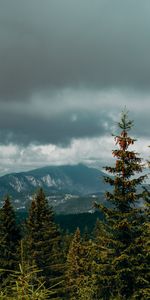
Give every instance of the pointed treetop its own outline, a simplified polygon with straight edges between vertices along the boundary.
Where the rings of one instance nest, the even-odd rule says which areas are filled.
[[[121,119],[119,123],[118,121],[118,125],[122,130],[127,132],[128,131],[133,127],[133,120],[129,120],[128,117],[128,112],[126,108],[126,106],[122,112],[121,117]]]
[[[12,205],[10,200],[10,196],[8,195],[6,195],[4,199],[4,202],[2,208],[5,213],[9,211],[9,213],[13,214],[14,216],[14,212],[15,213]]]

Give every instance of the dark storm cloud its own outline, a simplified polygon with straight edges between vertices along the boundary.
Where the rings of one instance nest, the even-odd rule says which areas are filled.
[[[113,123],[113,118],[109,112],[117,114],[124,106],[124,100],[118,108],[114,94],[111,100],[99,95],[93,103],[93,96],[100,91],[111,93],[111,89],[123,91],[132,91],[143,94],[149,93],[150,73],[150,40],[149,36],[150,30],[150,2],[137,0],[131,1],[109,0],[62,0],[40,0],[12,1],[6,0],[0,2],[0,144],[12,142],[18,144],[39,143],[43,144],[50,143],[65,145],[70,142],[72,138],[81,138],[102,135],[109,131]],[[134,116],[137,121],[138,125],[136,130],[143,135],[148,136],[147,124],[149,119],[148,114],[140,115],[139,109]],[[140,96],[138,99],[132,98],[137,110],[137,103],[149,103]],[[91,100],[87,99],[87,94],[91,94]],[[127,98],[127,105],[132,102]]]
[[[149,133],[150,111],[150,105],[149,107],[145,106],[145,110],[141,112],[142,113],[136,111],[136,109],[135,108],[133,112],[132,110],[132,120],[134,120],[134,126],[132,130],[133,134],[140,140],[141,136],[142,138],[146,138],[149,142],[150,131]],[[144,106],[144,103],[143,104]]]
[[[4,99],[24,101],[29,99],[31,95],[39,91],[47,89],[58,89],[64,87],[70,87],[83,86],[92,88],[128,87],[142,89],[149,89],[150,77],[150,61],[149,57],[150,49],[150,40],[149,36],[150,30],[150,2],[147,0],[143,1],[97,0],[93,1],[87,0],[77,1],[65,0],[61,1],[55,0],[10,1],[6,0],[0,2],[0,97]]]
[[[62,146],[66,146],[74,138],[82,138],[102,135],[107,132],[106,128],[103,125],[104,121],[104,117],[100,114],[92,113],[91,114],[84,112],[85,113],[78,112],[78,116],[70,117],[70,113],[65,113],[60,115],[59,117],[55,116],[48,119],[37,116],[31,116],[23,114],[12,114],[11,112],[1,115],[0,122],[0,144],[5,144],[14,143],[18,144],[27,145],[31,143],[38,143],[45,144],[49,143],[58,144]],[[105,120],[109,121],[109,118],[105,116]]]

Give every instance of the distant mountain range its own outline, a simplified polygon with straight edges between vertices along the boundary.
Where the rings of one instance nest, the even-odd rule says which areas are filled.
[[[30,204],[32,198],[36,191],[41,187],[43,188],[50,203],[54,208],[57,213],[75,213],[92,211],[93,207],[92,206],[95,198],[101,196],[101,201],[102,201],[104,190],[106,190],[106,185],[104,184],[103,177],[104,173],[97,169],[88,167],[82,164],[72,166],[68,165],[64,166],[50,166],[41,168],[26,172],[16,173],[9,174],[4,176],[0,177],[0,192],[1,204],[2,206],[2,201],[5,195],[9,194],[11,197],[13,203],[17,209],[26,209]]]

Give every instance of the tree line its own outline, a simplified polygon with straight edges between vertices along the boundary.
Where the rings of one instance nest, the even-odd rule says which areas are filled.
[[[114,166],[104,168],[111,175],[104,177],[105,182],[112,187],[111,191],[106,191],[105,196],[110,205],[107,207],[101,204],[95,203],[95,206],[102,212],[104,216],[103,220],[97,220],[93,232],[89,234],[86,229],[82,235],[78,227],[73,235],[61,230],[55,222],[53,210],[49,205],[43,190],[39,190],[32,200],[28,217],[21,227],[17,225],[14,209],[9,198],[5,198],[3,206],[0,210],[0,299],[20,299],[24,300],[31,299],[37,300],[44,299],[94,300],[131,299],[150,299],[150,191],[146,188],[142,186],[147,176],[142,174],[144,166],[138,153],[131,149],[136,140],[128,135],[134,123],[128,119],[128,113],[123,111],[118,126],[120,130],[119,134],[115,136],[116,149],[112,151],[115,162]]]

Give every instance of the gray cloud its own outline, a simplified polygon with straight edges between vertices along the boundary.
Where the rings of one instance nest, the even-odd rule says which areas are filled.
[[[3,99],[26,101],[35,93],[39,91],[53,89],[60,89],[66,87],[77,87],[84,86],[90,88],[106,88],[117,87],[138,89],[140,90],[149,89],[150,77],[150,62],[149,58],[150,48],[150,41],[149,37],[150,27],[149,16],[150,18],[150,2],[147,0],[143,1],[126,1],[124,2],[117,0],[112,1],[96,0],[92,2],[90,0],[76,1],[65,0],[63,1],[54,0],[48,1],[33,0],[24,2],[15,0],[12,2],[6,0],[1,2],[0,8],[0,97]]]
[[[149,138],[149,120],[150,102],[148,96],[144,97],[136,97],[137,94],[133,95],[125,94],[112,91],[108,91],[104,93],[91,91],[92,92],[86,91],[66,90],[59,94],[48,95],[44,99],[44,95],[39,98],[34,99],[27,102],[13,102],[1,101],[0,120],[0,143],[5,144],[14,143],[23,145],[34,144],[56,144],[65,147],[74,139],[83,138],[91,138],[100,136],[109,135],[116,132],[117,128],[116,124],[119,119],[119,115],[124,106],[126,105],[130,112],[129,117],[135,121],[135,125],[132,132],[134,136]]]
[[[130,1],[110,0],[75,0],[50,0],[28,0],[24,1],[16,0],[12,1],[7,0],[0,2],[0,140],[1,144],[12,143],[27,145],[31,143],[45,144],[49,143],[66,146],[74,138],[101,136],[111,132],[111,128],[126,103],[136,124],[135,131],[136,135],[148,136],[149,111],[150,63],[149,57],[150,49],[150,41],[149,37],[150,27],[150,2],[137,0]]]
[[[30,115],[22,113],[17,114],[17,113],[6,112],[5,114],[0,115],[0,141],[5,144],[12,143],[20,144],[24,145],[32,143],[36,143],[47,144],[47,143],[58,144],[65,146],[74,138],[82,138],[102,135],[106,133],[107,129],[103,125],[105,121],[110,122],[110,118],[106,115],[104,116],[100,113],[95,113],[97,112],[90,113],[87,111],[83,112],[77,111],[76,113],[68,111],[60,115],[56,115],[46,118],[42,116]]]

